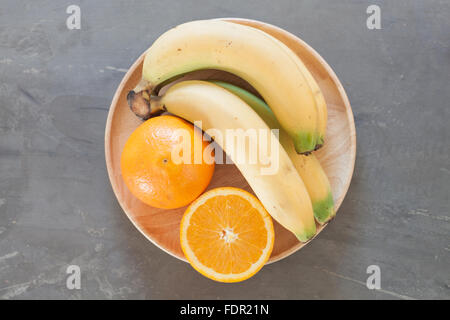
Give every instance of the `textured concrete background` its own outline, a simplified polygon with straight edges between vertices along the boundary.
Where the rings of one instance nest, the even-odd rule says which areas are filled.
[[[89,298],[185,298],[198,299],[272,298],[279,299],[304,298],[361,298],[365,299],[450,298],[449,138],[450,62],[450,6],[448,0],[334,1],[241,1],[34,1],[0,0],[0,298]],[[175,25],[189,20],[224,16],[254,18],[280,26],[304,39],[322,55],[336,71],[348,93],[355,115],[358,143],[356,170],[349,192],[334,222],[308,246],[285,260],[268,266],[247,282],[231,285],[215,283],[196,273],[189,265],[175,259],[148,242],[132,225],[120,209],[110,187],[104,161],[104,128],[111,99],[127,68],[162,32]],[[65,8],[71,4],[79,4],[82,11],[82,30],[67,30]],[[366,25],[366,7],[374,3],[381,5],[382,30],[367,30]],[[81,290],[67,290],[65,268],[71,264],[79,265],[82,271]],[[366,267],[373,264],[381,267],[381,292],[366,289]]]

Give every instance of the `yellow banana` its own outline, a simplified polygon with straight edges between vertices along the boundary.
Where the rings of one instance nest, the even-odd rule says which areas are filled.
[[[229,149],[231,145],[226,131],[230,129],[253,130],[270,130],[266,123],[241,99],[224,88],[205,81],[192,80],[178,83],[170,87],[163,96],[151,97],[149,102],[152,114],[158,114],[159,110],[164,110],[181,117],[191,122],[202,121],[202,128],[208,133],[210,129],[214,129],[216,133],[220,131],[222,139],[214,140],[221,146],[236,165],[271,216],[284,227],[294,233],[298,240],[305,242],[315,235],[316,229],[311,201],[305,186],[288,155],[280,145],[278,139],[270,132],[271,137],[278,147],[278,170],[273,174],[261,175],[261,168],[265,166],[259,161],[253,163],[249,161],[239,161],[238,159],[249,159],[251,148],[246,147],[235,152]],[[134,95],[128,97],[131,104],[138,98]]]
[[[327,121],[327,107],[325,99],[319,86],[310,72],[295,52],[291,49],[290,44],[292,40],[286,38],[285,31],[277,28],[269,27],[257,21],[241,19],[224,19],[224,20],[235,23],[252,27],[262,31],[270,35],[275,39],[286,45],[282,47],[294,60],[305,77],[313,93],[316,102],[318,118],[318,129],[319,135],[316,148],[317,148],[323,145],[326,131]]]
[[[143,69],[143,77],[145,90],[155,93],[165,83],[180,75],[196,70],[205,69],[217,69],[232,73],[242,78],[251,84],[271,107],[281,125],[293,140],[295,148],[298,153],[307,153],[314,150],[321,138],[319,127],[315,93],[311,89],[305,76],[299,66],[303,64],[296,55],[290,53],[289,49],[282,43],[266,33],[254,28],[229,22],[217,20],[204,20],[186,23],[178,26],[168,31],[158,38],[146,53]]]
[[[316,221],[323,224],[332,219],[335,215],[333,198],[329,181],[323,169],[318,160],[313,154],[307,155],[300,155],[296,153],[287,133],[282,129],[280,129],[279,135],[280,143],[284,148],[298,172],[304,183],[311,200]],[[250,106],[266,123],[271,128],[280,128],[280,126],[277,120],[267,104],[259,98],[247,91],[241,88],[225,82],[219,81],[211,81],[211,82],[224,88],[235,94]]]

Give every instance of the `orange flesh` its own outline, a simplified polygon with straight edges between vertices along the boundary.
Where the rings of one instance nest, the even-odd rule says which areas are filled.
[[[241,273],[249,269],[251,265],[258,261],[262,255],[263,251],[267,244],[268,238],[267,232],[263,216],[245,199],[236,195],[220,195],[209,199],[203,204],[199,206],[191,218],[189,226],[187,229],[187,238],[192,249],[196,257],[203,265],[212,269],[221,274]]]

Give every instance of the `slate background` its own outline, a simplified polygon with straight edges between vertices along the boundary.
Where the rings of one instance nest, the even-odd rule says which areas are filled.
[[[449,130],[450,72],[450,4],[449,0],[369,1],[346,0],[342,1],[267,1],[26,1],[0,0],[0,298],[27,299],[173,298],[200,299],[358,299],[450,298]],[[132,225],[120,209],[109,184],[104,161],[104,128],[111,99],[127,68],[162,32],[184,21],[225,16],[252,18],[275,24],[301,37],[325,58],[340,78],[349,96],[355,115],[358,142],[355,174],[349,192],[334,222],[308,246],[286,259],[268,266],[248,281],[232,285],[215,283],[196,273],[189,265],[175,259],[148,242]],[[81,290],[67,290],[65,268],[71,264],[80,265],[82,272]],[[382,30],[367,30],[366,9],[371,3],[381,6]],[[382,291],[366,289],[366,267],[373,264],[380,265]],[[82,30],[68,30],[65,24],[69,4],[81,5]]]

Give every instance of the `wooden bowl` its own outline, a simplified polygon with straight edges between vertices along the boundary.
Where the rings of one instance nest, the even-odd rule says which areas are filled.
[[[142,122],[130,110],[127,104],[126,97],[128,91],[133,89],[141,79],[141,71],[144,58],[143,53],[126,73],[115,94],[109,112],[105,132],[105,152],[107,169],[113,190],[123,210],[135,226],[147,239],[166,252],[186,262],[179,241],[179,226],[185,207],[172,210],[165,210],[151,207],[141,202],[132,195],[124,184],[121,174],[120,163],[121,152],[127,139],[132,132]],[[315,153],[318,157],[330,180],[335,203],[335,209],[338,210],[348,189],[353,174],[356,151],[356,139],[354,121],[351,107],[345,92],[339,80],[329,65],[324,61],[322,57],[303,41],[291,34],[277,27],[259,21],[231,18],[226,20],[253,26],[270,33],[288,46],[301,58],[316,80],[324,95],[328,106],[328,127],[324,146]],[[274,262],[288,256],[303,247],[306,243],[301,243],[288,231],[275,222],[275,241],[273,251],[268,263]],[[217,165],[212,181],[208,189],[223,186],[234,186],[253,192],[237,168],[233,165]],[[200,79],[211,78],[224,80],[248,87],[246,83],[228,74],[213,70],[205,70],[186,77]],[[327,226],[318,226],[317,235]]]

